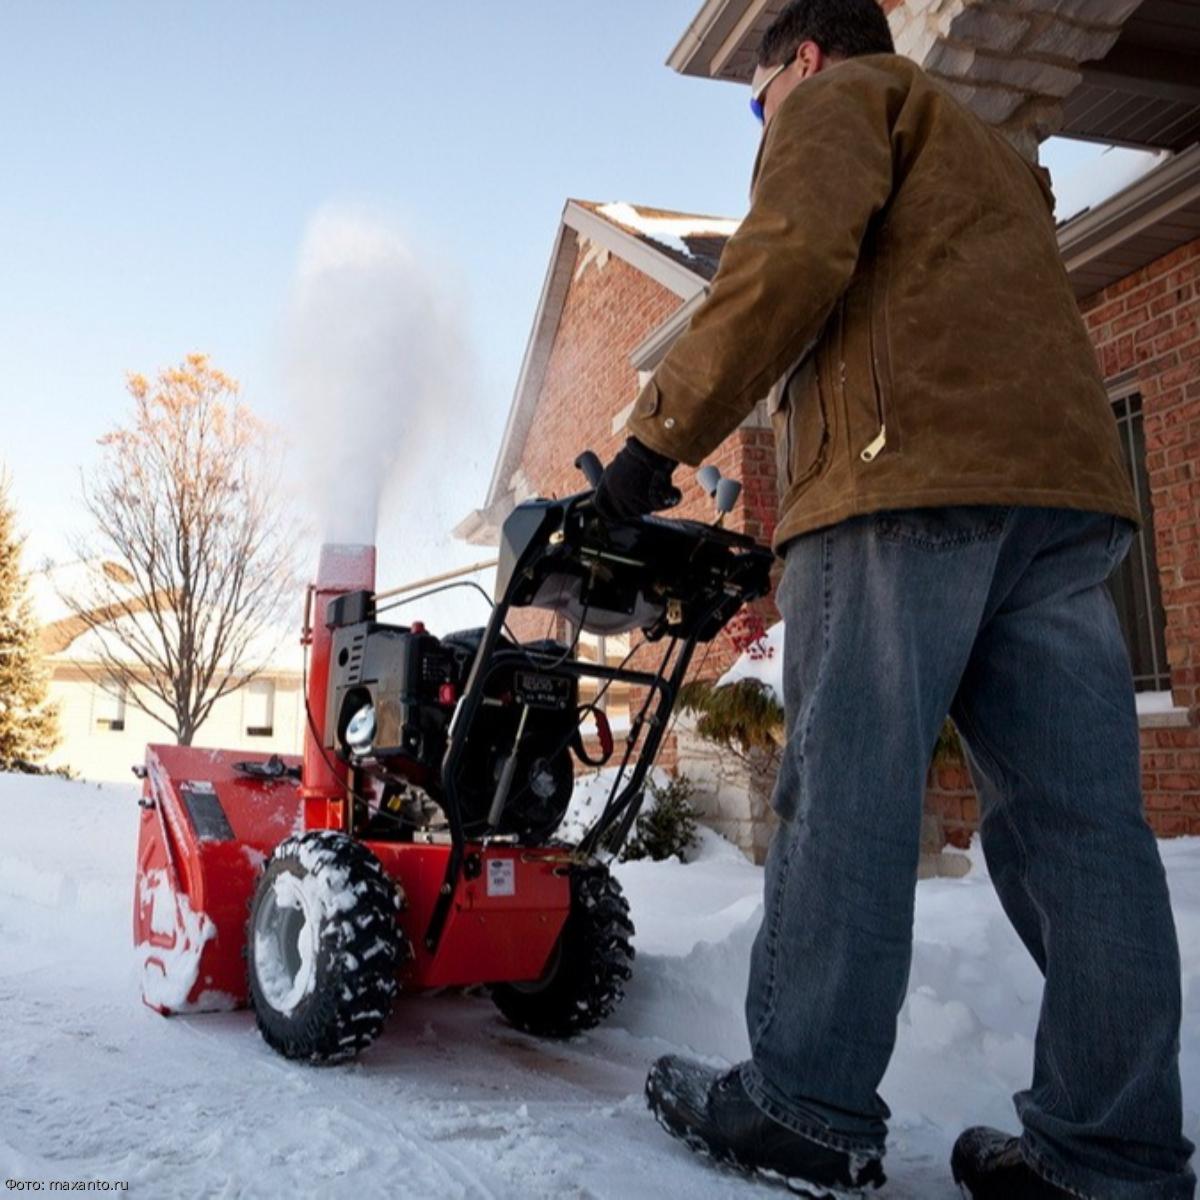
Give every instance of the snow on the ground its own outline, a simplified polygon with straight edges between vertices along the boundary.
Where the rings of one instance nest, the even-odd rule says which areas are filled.
[[[785,622],[779,621],[770,626],[758,639],[742,652],[731,666],[718,680],[718,686],[730,684],[745,679],[755,679],[766,685],[774,694],[779,703],[783,703],[784,692],[783,679]]]
[[[717,682],[721,685],[731,684],[746,679],[758,680],[771,690],[779,703],[783,703],[784,634],[785,624],[781,621],[770,626],[760,638],[743,651]],[[1158,692],[1138,692],[1136,698],[1138,714],[1158,714],[1177,711],[1171,690]]]
[[[570,804],[557,833],[572,844],[577,843],[603,813],[610,798],[620,794],[620,785],[614,795],[613,787],[618,775],[618,767],[607,767],[583,773],[577,777]],[[661,768],[652,767],[648,779],[659,787],[666,787],[670,778]],[[653,792],[646,787],[641,812],[645,813],[654,805]],[[621,774],[621,785],[628,781],[631,772]]]
[[[130,1194],[147,1196],[496,1197],[771,1197],[781,1192],[710,1170],[657,1129],[640,1096],[646,1067],[659,1054],[681,1047],[716,1061],[736,1059],[747,1049],[741,1009],[749,951],[758,920],[761,872],[715,835],[706,833],[690,864],[635,862],[618,866],[638,927],[635,973],[625,1003],[606,1027],[564,1044],[540,1042],[504,1026],[487,998],[454,994],[401,998],[383,1038],[356,1064],[316,1069],[282,1060],[261,1043],[248,1012],[162,1018],[141,1004],[131,931],[136,819],[135,789],[0,774],[0,1172],[4,1178],[129,1180]],[[895,1112],[888,1158],[890,1198],[952,1200],[946,1157],[959,1127],[979,1120],[1014,1127],[1009,1097],[1028,1077],[1040,987],[1036,970],[1011,932],[976,856],[976,869],[964,880],[931,880],[919,884],[913,972],[897,1052],[882,1091]],[[1184,1076],[1188,1134],[1200,1138],[1200,839],[1164,843],[1185,962]]]

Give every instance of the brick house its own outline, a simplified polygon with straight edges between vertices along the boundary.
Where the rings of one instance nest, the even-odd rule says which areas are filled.
[[[458,524],[455,535],[476,544],[496,544],[500,523],[515,504],[532,495],[562,495],[586,486],[572,462],[582,450],[591,449],[607,462],[624,442],[623,426],[644,378],[653,370],[704,297],[724,244],[737,222],[623,204],[602,205],[571,199],[565,207],[485,504]],[[684,770],[700,787],[698,806],[707,819],[751,853],[763,854],[768,834],[769,777],[740,763],[727,761],[690,733],[686,720],[677,720],[660,753],[659,764]],[[768,542],[773,530],[776,505],[775,442],[762,404],[711,459],[723,473],[743,481],[743,496],[726,524]],[[698,652],[691,675],[712,678],[722,673],[738,655],[733,643],[723,636]],[[514,612],[509,621],[518,637],[569,636],[567,629],[545,612],[527,609]],[[676,474],[685,499],[673,514],[711,521],[712,504],[685,468]],[[629,635],[600,639],[585,634],[580,638],[579,653],[619,663],[630,648]],[[615,730],[627,718],[630,695],[615,688],[604,698]],[[766,624],[779,618],[769,599],[756,606]]]
[[[1138,685],[1147,814],[1159,835],[1200,834],[1200,144],[1200,6],[1162,0],[883,0],[900,50],[920,62],[954,95],[1031,157],[1049,133],[1166,152],[1164,161],[1115,195],[1060,225],[1059,243],[1107,380],[1144,518],[1143,531],[1113,584]],[[532,493],[578,489],[570,461],[587,444],[605,459],[614,452],[641,373],[652,370],[702,299],[730,223],[638,208],[567,203],[486,505],[459,525],[459,536],[487,543],[512,503]],[[745,83],[752,73],[758,41],[785,0],[706,0],[667,61],[684,74]],[[707,818],[757,855],[767,839],[766,781],[707,762],[685,730],[671,748],[675,763],[705,779]],[[719,451],[718,466],[747,483],[738,526],[768,540],[774,523],[773,436],[760,407]],[[927,808],[933,841],[963,843],[978,822],[978,807],[964,767],[931,769]],[[696,669],[714,677],[732,651],[722,645]],[[708,503],[692,484],[686,492],[686,515],[703,515]]]

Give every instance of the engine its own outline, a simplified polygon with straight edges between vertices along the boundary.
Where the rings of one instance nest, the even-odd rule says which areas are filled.
[[[772,552],[747,535],[720,527],[741,486],[708,468],[697,478],[717,500],[717,524],[649,516],[633,522],[609,521],[596,512],[591,490],[561,499],[525,499],[506,516],[501,531],[492,611],[486,628],[435,637],[422,626],[381,623],[373,592],[335,587],[341,577],[361,589],[363,572],[343,571],[336,557],[318,594],[329,598],[314,645],[314,702],[326,704],[322,720],[311,712],[305,771],[338,797],[332,821],[346,822],[344,764],[351,766],[349,825],[362,835],[405,838],[447,827],[452,847],[447,873],[451,896],[467,840],[506,834],[525,844],[544,844],[560,825],[574,789],[573,754],[589,766],[603,766],[614,753],[613,737],[600,705],[579,703],[579,680],[634,685],[644,698],[629,727],[609,798],[578,843],[591,854],[605,837],[626,838],[640,808],[645,778],[661,743],[697,644],[713,640],[739,608],[769,591]],[[548,608],[576,632],[603,635],[641,631],[641,643],[665,642],[655,671],[571,658],[572,648],[553,642],[516,643],[507,636],[506,615],[514,607]],[[601,756],[589,758],[579,727],[589,711],[595,721]],[[593,454],[577,461],[594,489],[603,469]],[[439,899],[435,927],[446,918],[448,900]]]
[[[438,639],[417,622],[409,626],[384,624],[370,618],[370,596],[355,592],[331,607],[333,631],[325,731],[327,748],[382,784],[382,798],[394,825],[415,829],[430,824],[445,793],[442,764],[456,704],[465,689],[484,630],[461,631]],[[465,836],[510,835],[527,844],[544,842],[560,824],[573,792],[572,749],[579,744],[578,678],[554,667],[566,660],[568,648],[548,641],[519,645],[505,638],[489,659],[480,710],[469,731],[457,791]]]

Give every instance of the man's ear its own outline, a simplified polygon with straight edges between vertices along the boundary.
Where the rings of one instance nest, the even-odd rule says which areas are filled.
[[[810,40],[801,43],[797,50],[796,59],[800,67],[801,77],[805,79],[817,73],[824,68],[827,62],[825,54],[817,43]]]

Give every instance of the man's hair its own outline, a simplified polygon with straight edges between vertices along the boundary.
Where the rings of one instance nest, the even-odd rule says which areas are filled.
[[[759,66],[777,66],[792,60],[803,41],[814,41],[825,54],[845,58],[878,53],[895,53],[894,44],[885,15],[877,0],[791,0],[767,29],[759,49]]]

